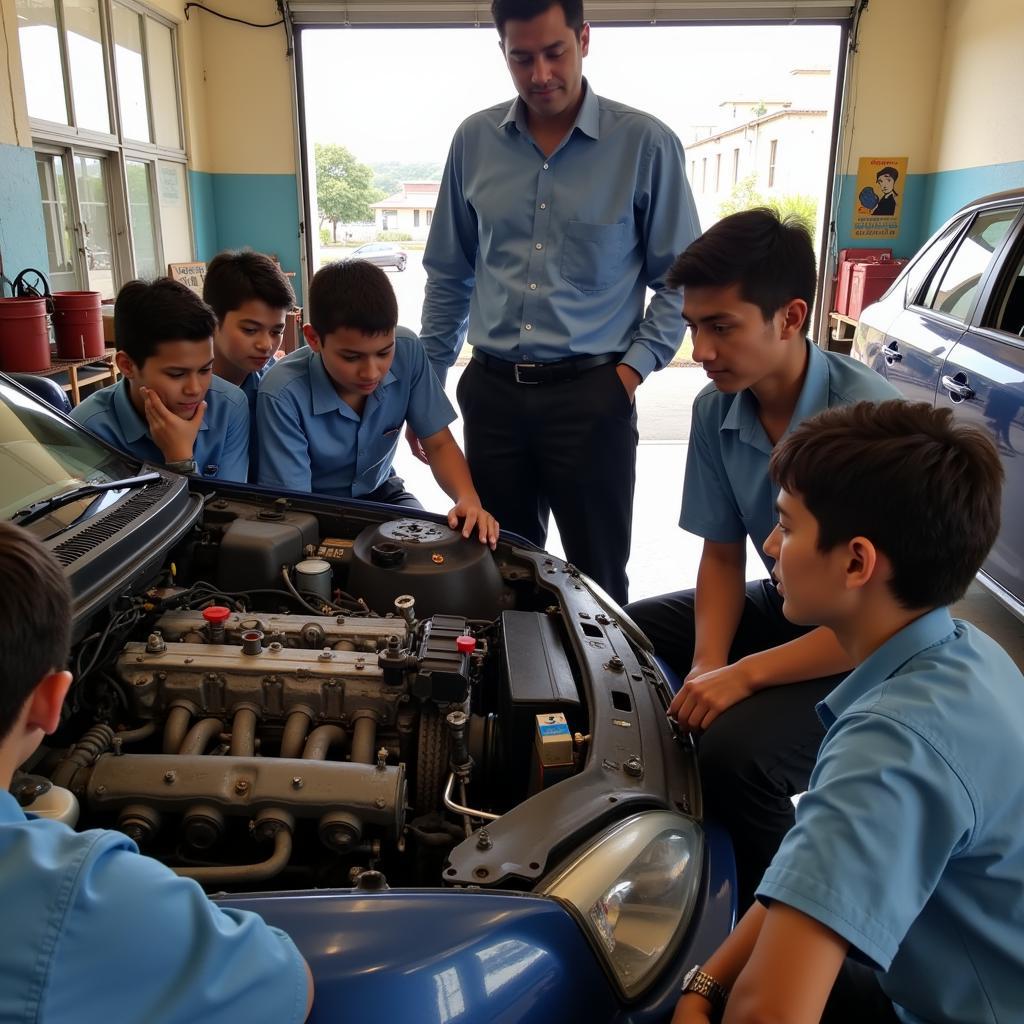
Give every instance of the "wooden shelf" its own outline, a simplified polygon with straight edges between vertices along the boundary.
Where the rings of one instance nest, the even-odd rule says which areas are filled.
[[[62,373],[68,373],[68,381],[60,385],[69,394],[72,406],[77,406],[81,399],[80,388],[105,380],[107,384],[116,383],[119,374],[114,362],[115,348],[106,348],[103,356],[74,360],[69,360],[52,357],[49,369],[36,371],[36,376],[52,377]]]

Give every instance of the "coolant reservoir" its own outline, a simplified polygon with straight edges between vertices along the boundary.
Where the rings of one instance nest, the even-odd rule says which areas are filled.
[[[57,786],[51,786],[47,791],[39,796],[29,805],[23,808],[24,812],[38,817],[51,819],[60,821],[71,828],[75,827],[79,817],[80,809],[78,800],[70,790]]]

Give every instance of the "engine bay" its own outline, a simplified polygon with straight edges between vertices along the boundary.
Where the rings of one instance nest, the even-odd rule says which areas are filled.
[[[642,750],[643,714],[632,688],[655,692],[660,681],[569,565],[503,542],[495,552],[431,519],[328,515],[287,502],[209,495],[196,521],[152,571],[93,618],[71,655],[75,682],[61,729],[16,779],[13,789],[27,810],[60,817],[77,828],[119,828],[148,853],[212,890],[304,889],[313,887],[466,884],[529,888],[553,852],[632,802],[696,811],[695,778],[668,797],[652,746]],[[537,797],[589,772],[585,798],[565,794],[584,817],[560,838]],[[536,854],[537,837],[524,832],[547,833],[545,854]],[[492,852],[505,867],[489,867]]]

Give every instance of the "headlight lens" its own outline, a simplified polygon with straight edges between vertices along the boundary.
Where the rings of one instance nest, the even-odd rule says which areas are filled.
[[[639,814],[618,823],[601,834],[571,862],[542,884],[539,891],[572,905],[610,967],[626,998],[635,997],[655,978],[662,963],[674,953],[690,919],[699,888],[703,862],[703,833],[693,820],[665,810]]]

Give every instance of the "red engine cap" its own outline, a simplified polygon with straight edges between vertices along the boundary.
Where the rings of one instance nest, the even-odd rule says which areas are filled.
[[[474,637],[465,635],[457,637],[456,642],[457,650],[463,654],[470,654],[476,649],[476,640]]]
[[[213,625],[221,624],[227,621],[232,613],[228,607],[215,605],[205,608],[202,613],[204,620]]]

